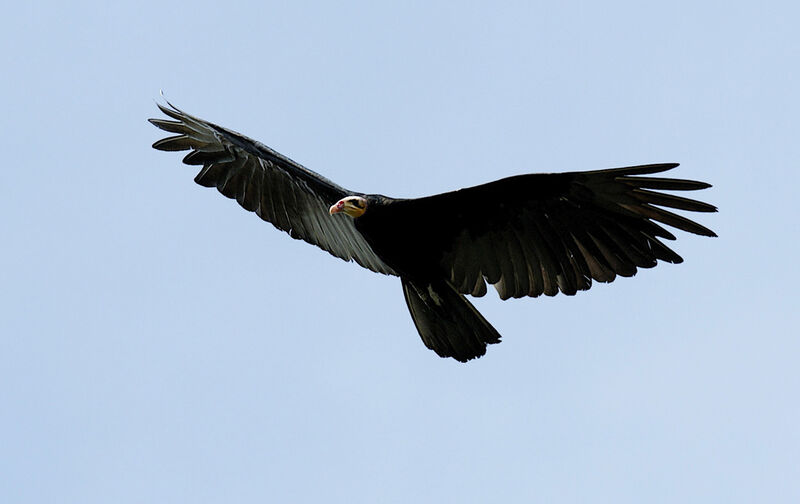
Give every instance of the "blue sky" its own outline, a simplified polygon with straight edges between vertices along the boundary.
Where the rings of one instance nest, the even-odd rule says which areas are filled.
[[[797,292],[798,77],[798,8],[795,3],[679,2],[611,2],[540,3],[411,2],[109,3],[18,3],[5,10],[1,35],[4,195],[0,202],[2,304],[0,318],[0,502],[182,502],[797,502],[800,498],[800,387]],[[287,237],[212,190],[193,184],[194,170],[180,164],[181,156],[150,149],[160,133],[147,123],[161,91],[184,110],[247,134],[351,189],[407,197],[427,195],[526,172],[586,170],[653,162],[682,162],[673,175],[714,183],[701,197],[721,210],[698,218],[721,236],[709,239],[681,234],[675,248],[686,259],[574,296],[501,302],[493,293],[474,302],[505,338],[483,358],[465,365],[439,358],[423,347],[408,315],[397,279],[376,275]]]

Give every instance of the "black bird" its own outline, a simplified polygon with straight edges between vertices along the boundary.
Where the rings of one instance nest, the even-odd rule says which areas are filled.
[[[380,273],[399,276],[408,308],[424,344],[439,355],[463,362],[484,355],[487,344],[499,343],[500,335],[466,298],[465,294],[480,297],[487,292],[486,283],[493,284],[501,298],[563,294],[570,295],[590,288],[593,280],[611,283],[617,276],[632,277],[638,269],[655,267],[658,260],[679,264],[683,259],[660,240],[676,238],[658,222],[690,233],[714,237],[714,231],[659,207],[701,212],[716,212],[715,206],[658,191],[700,190],[711,186],[699,181],[643,176],[672,170],[678,163],[653,164],[595,171],[518,175],[473,187],[422,198],[399,199],[347,190],[262,144],[230,130],[185,113],[168,103],[158,108],[173,120],[149,119],[158,128],[177,135],[154,142],[153,148],[166,151],[192,151],[182,159],[185,164],[203,166],[195,180],[198,184],[216,189],[294,238],[313,244],[335,256]]]

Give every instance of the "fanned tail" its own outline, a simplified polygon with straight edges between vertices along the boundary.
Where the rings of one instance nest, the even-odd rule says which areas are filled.
[[[416,282],[403,277],[402,282],[404,295],[411,315],[424,344],[442,357],[452,357],[462,363],[485,354],[487,344],[500,343],[500,335],[466,298],[461,294],[447,281]]]

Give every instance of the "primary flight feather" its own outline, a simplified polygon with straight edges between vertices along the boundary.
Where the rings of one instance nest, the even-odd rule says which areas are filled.
[[[716,236],[713,231],[663,207],[696,212],[715,212],[714,205],[660,191],[688,191],[709,188],[709,184],[698,181],[648,176],[676,168],[677,163],[654,164],[594,171],[520,175],[469,188],[422,198],[399,199],[347,190],[264,145],[235,132],[190,115],[167,103],[158,108],[171,119],[149,119],[158,128],[176,134],[155,142],[152,147],[166,151],[191,151],[182,159],[185,164],[203,166],[194,180],[201,185],[214,188],[278,228],[347,261],[353,261],[375,272],[399,276],[410,313],[424,344],[442,357],[452,357],[462,362],[484,355],[487,344],[500,342],[500,335],[464,296],[484,296],[487,283],[494,285],[501,298],[564,294],[571,295],[591,287],[592,281],[611,282],[618,276],[633,276],[639,268],[653,268],[659,260],[679,264],[683,259],[662,242],[676,237],[661,224],[699,235]]]

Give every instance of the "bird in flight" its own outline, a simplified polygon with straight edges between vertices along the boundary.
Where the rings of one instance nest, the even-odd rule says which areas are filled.
[[[485,355],[487,344],[500,343],[501,336],[465,297],[486,295],[487,283],[493,285],[502,299],[574,293],[591,288],[592,282],[612,282],[617,276],[632,277],[639,268],[653,268],[659,260],[679,264],[683,259],[662,242],[676,237],[661,224],[706,237],[716,236],[712,230],[663,208],[697,212],[716,212],[713,205],[660,191],[692,191],[711,187],[705,182],[650,176],[676,168],[678,163],[653,164],[592,171],[517,175],[468,188],[421,198],[401,199],[347,190],[265,145],[233,131],[185,113],[168,102],[157,107],[170,119],[148,119],[157,127],[174,135],[155,142],[153,148],[164,151],[189,151],[182,162],[202,167],[194,182],[217,190],[296,239],[301,239],[347,261],[353,261],[377,273],[399,276],[408,309],[424,344],[439,355],[463,362]]]

